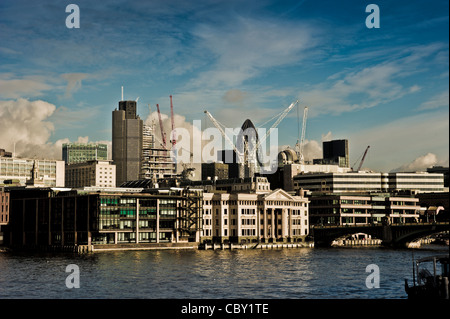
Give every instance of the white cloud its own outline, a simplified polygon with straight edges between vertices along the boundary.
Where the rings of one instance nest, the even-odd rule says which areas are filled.
[[[71,98],[73,93],[77,91],[81,88],[82,80],[86,79],[89,75],[86,73],[66,73],[61,75],[62,78],[67,81],[67,85],[66,90],[64,96],[66,98]]]
[[[204,72],[191,82],[191,86],[198,87],[204,86],[211,87],[221,86],[230,87],[237,87],[247,80],[256,76],[264,69],[297,63],[309,55],[308,50],[317,45],[319,37],[315,37],[319,30],[308,25],[283,21],[259,20],[237,16],[221,28],[211,25],[202,24],[193,32],[199,41],[199,50],[207,50],[212,53],[211,69]]]
[[[62,144],[70,142],[68,138],[59,139],[55,142],[51,142],[50,138],[55,131],[55,126],[52,120],[52,116],[56,113],[57,109],[55,105],[41,100],[32,101],[22,98],[16,100],[0,101],[0,147],[12,152],[15,151],[16,156],[25,157],[62,160]],[[78,137],[76,142],[83,143],[88,142],[88,136]],[[109,150],[111,146],[111,141],[102,141],[109,145]]]
[[[419,157],[412,161],[411,163],[405,164],[391,171],[394,172],[407,172],[426,171],[427,168],[430,168],[437,164],[438,160],[436,155],[432,153],[427,153],[427,154]]]
[[[376,171],[387,172],[410,163],[412,159],[418,158],[424,154],[432,153],[436,155],[438,163],[448,161],[449,139],[449,124],[448,111],[440,112],[436,111],[432,113],[421,114],[407,117],[390,122],[386,122],[370,128],[356,132],[348,132],[347,137],[349,141],[350,155],[350,163],[352,164],[363,152],[369,144],[370,150],[365,160],[364,165]]]
[[[15,77],[9,73],[0,74],[0,97],[7,99],[16,99],[25,96],[30,97],[34,97],[41,96],[44,92],[49,90],[53,88],[44,77],[40,76],[32,76],[32,75],[21,77]]]
[[[421,104],[419,108],[421,110],[428,109],[426,110],[433,109],[434,109],[442,107],[449,107],[449,92],[447,88],[446,90],[434,96],[428,101]]]

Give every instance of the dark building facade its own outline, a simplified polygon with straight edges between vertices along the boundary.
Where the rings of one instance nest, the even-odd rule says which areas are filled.
[[[222,162],[228,165],[228,177],[226,178],[240,178],[239,162],[236,154],[234,150],[221,150],[217,152],[217,160]]]
[[[154,243],[168,243],[199,242],[200,238],[202,205],[202,191],[198,190],[174,189],[158,189],[142,191],[138,190],[131,191],[71,190],[59,191],[48,187],[38,189],[23,189],[11,190],[10,218],[8,227],[4,237],[7,244],[13,248],[66,247],[106,245]]]
[[[137,114],[137,101],[119,101],[119,109],[112,112],[112,158],[113,162],[116,166],[116,185],[118,186],[127,181],[139,179],[141,170],[142,153],[143,145],[143,122]]]
[[[202,171],[202,180],[205,180],[209,178],[213,181],[216,177],[219,179],[228,179],[229,175],[228,168],[228,164],[220,163],[202,163],[202,167],[201,165]]]
[[[318,164],[335,164],[341,167],[350,167],[349,160],[349,151],[348,140],[344,139],[340,140],[335,140],[323,142],[323,159],[320,160],[320,162],[315,162]]]

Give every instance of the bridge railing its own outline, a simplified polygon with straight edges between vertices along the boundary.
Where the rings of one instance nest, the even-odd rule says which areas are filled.
[[[346,228],[367,227],[375,227],[387,225],[392,226],[406,226],[423,225],[421,226],[430,225],[449,225],[450,227],[450,222],[415,222],[413,223],[389,223],[391,224],[376,223],[370,224],[372,223],[364,224],[354,224],[348,225],[350,224],[342,225],[310,225],[310,228]]]

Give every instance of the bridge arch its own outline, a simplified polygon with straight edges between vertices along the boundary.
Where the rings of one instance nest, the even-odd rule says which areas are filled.
[[[381,239],[383,245],[403,246],[420,238],[445,231],[449,231],[449,223],[437,223],[398,224],[386,225],[371,225],[349,226],[314,226],[311,230],[311,235],[314,239],[315,245],[320,246],[330,246],[332,242],[338,238],[356,233],[364,233],[372,236],[372,238]]]

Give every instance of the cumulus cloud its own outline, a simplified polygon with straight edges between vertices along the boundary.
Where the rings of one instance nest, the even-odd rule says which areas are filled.
[[[394,172],[407,172],[426,171],[426,169],[431,167],[437,164],[438,163],[438,159],[436,155],[432,153],[428,153],[424,155],[417,158],[411,162],[403,165],[391,171]]]
[[[51,117],[56,113],[57,107],[50,103],[40,100],[31,101],[22,97],[16,100],[0,101],[0,147],[9,151],[14,152],[16,156],[33,158],[62,160],[62,144],[71,142],[68,138],[59,139],[55,142],[51,142],[50,138],[55,131],[55,127]],[[85,137],[80,137],[74,142],[83,143],[87,143],[89,139],[86,135]],[[111,149],[111,141],[98,142],[108,144],[108,149]]]
[[[56,109],[55,105],[49,103],[41,100],[31,101],[21,98],[16,100],[0,101],[0,133],[2,148],[11,149],[16,142],[16,150],[21,152],[25,151],[27,145],[32,144],[45,144],[54,130],[54,125],[47,119],[54,113]]]

